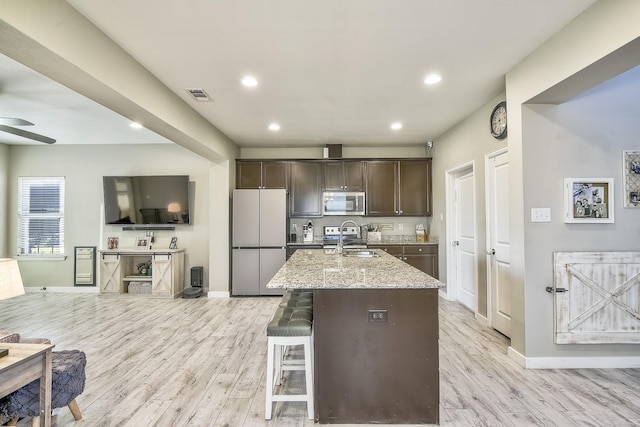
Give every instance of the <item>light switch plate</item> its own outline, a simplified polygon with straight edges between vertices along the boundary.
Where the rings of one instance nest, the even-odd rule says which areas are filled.
[[[531,222],[551,222],[550,208],[532,208],[531,211]]]

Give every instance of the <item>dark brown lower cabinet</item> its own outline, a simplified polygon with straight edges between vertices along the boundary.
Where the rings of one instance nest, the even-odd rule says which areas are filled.
[[[314,291],[314,347],[316,416],[319,423],[338,424],[439,424],[439,363],[438,340],[438,289],[322,289]],[[371,321],[371,310],[386,310],[387,321]]]
[[[376,248],[381,249],[390,254],[402,260],[416,268],[437,279],[439,274],[438,265],[438,245],[434,244],[427,244],[423,245],[417,244],[409,245],[368,245],[369,248]]]
[[[407,263],[437,279],[438,279],[438,245],[407,245],[403,247],[403,260]]]

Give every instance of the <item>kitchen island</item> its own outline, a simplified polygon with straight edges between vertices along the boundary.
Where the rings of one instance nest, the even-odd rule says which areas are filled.
[[[324,249],[299,249],[276,274],[267,286],[272,288],[305,289],[314,291],[314,372],[316,420],[322,423],[367,423],[412,424],[439,423],[438,300],[438,289],[442,283],[379,249],[367,251],[374,253],[376,257],[346,256]]]

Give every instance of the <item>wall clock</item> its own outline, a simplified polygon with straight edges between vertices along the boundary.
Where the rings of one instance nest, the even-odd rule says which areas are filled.
[[[490,131],[492,136],[498,139],[504,139],[507,135],[507,119],[506,102],[503,101],[497,104],[493,110],[490,116]]]

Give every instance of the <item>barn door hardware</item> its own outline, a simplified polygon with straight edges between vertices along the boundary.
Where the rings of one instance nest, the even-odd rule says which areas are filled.
[[[548,293],[561,293],[568,292],[568,289],[564,288],[554,288],[550,286],[548,286],[547,285],[546,290]]]

